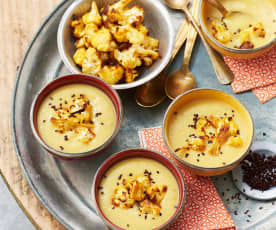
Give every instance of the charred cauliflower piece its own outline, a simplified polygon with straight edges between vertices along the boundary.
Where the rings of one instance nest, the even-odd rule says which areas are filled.
[[[125,7],[134,0],[122,0],[120,1],[115,3],[111,5],[107,6],[102,10],[103,19],[106,23],[107,20],[113,22],[111,23],[116,23],[120,25],[132,24],[133,23],[142,22],[144,18],[144,10],[138,6],[134,6],[130,8]]]
[[[195,126],[192,127],[197,130],[197,135],[192,134],[190,140],[188,138],[186,143],[181,147],[176,149],[175,152],[184,153],[189,150],[193,150],[199,152],[203,152],[210,143],[208,151],[209,154],[216,156],[220,154],[221,147],[225,144],[230,145],[236,147],[241,147],[243,143],[239,132],[238,125],[234,121],[232,117],[218,117],[210,116],[200,117],[199,118],[197,114],[195,121]]]
[[[91,10],[87,13],[86,13],[82,16],[82,20],[84,24],[94,23],[95,24],[100,26],[102,22],[101,20],[101,16],[100,16],[98,8],[95,2],[93,1],[91,6]]]
[[[97,53],[96,49],[92,48],[88,48],[86,51],[85,57],[82,63],[82,72],[84,73],[93,74],[93,75],[98,73],[101,69],[102,62]]]
[[[161,207],[161,203],[165,196],[168,189],[166,185],[156,186],[157,185],[152,186],[150,175],[142,175],[144,176],[139,176],[135,179],[128,180],[127,182],[124,178],[122,185],[115,187],[114,194],[110,202],[116,207],[127,208],[132,208],[136,204],[137,204],[140,214],[151,214],[157,217],[160,213]]]
[[[126,69],[125,72],[125,81],[128,83],[133,82],[138,75],[139,75],[138,72],[134,69]]]
[[[76,15],[73,21],[72,19],[71,26],[73,30],[73,33],[74,37],[79,38],[83,37],[85,33],[84,28],[85,30],[85,26],[81,18],[82,17],[76,17]]]
[[[77,134],[77,140],[78,140],[86,144],[93,140],[96,136],[94,132],[93,133],[94,126],[91,121],[92,121],[92,106],[86,96],[81,94],[78,98],[72,100],[72,104],[67,107],[60,107],[55,110],[55,115],[50,118],[51,123],[56,126],[57,132],[62,133],[69,132],[73,132]]]
[[[115,84],[117,83],[123,78],[124,74],[124,69],[119,65],[111,66],[105,65],[98,73],[99,77],[108,83],[111,84]]]
[[[124,67],[128,69],[133,69],[137,67],[142,65],[142,61],[146,58],[149,58],[153,60],[156,60],[159,56],[158,52],[148,49],[146,49],[138,45],[134,45],[129,48],[129,49],[121,51],[117,50],[114,51],[114,58]]]
[[[89,40],[93,47],[97,49],[99,51],[108,52],[106,51],[111,51],[112,49],[111,43],[112,39],[111,35],[109,31],[109,30],[104,27],[101,27],[98,31],[93,34],[93,36],[91,36],[90,35]]]
[[[226,25],[221,25],[218,23],[213,21],[212,23],[212,27],[210,28],[212,28],[213,36],[219,41],[223,43],[225,43],[231,40],[231,32],[224,26]]]
[[[86,58],[86,49],[84,48],[78,48],[75,53],[73,57],[74,62],[78,65],[81,66],[82,66],[83,63],[85,58]]]

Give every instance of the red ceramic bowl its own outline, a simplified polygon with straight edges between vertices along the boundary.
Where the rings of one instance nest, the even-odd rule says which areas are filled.
[[[35,97],[31,107],[30,116],[30,121],[33,134],[39,144],[51,154],[57,157],[62,159],[73,160],[78,160],[90,157],[100,152],[105,149],[113,142],[119,131],[121,126],[123,114],[122,106],[120,98],[116,91],[110,86],[102,80],[96,77],[89,76],[81,74],[69,74],[61,77],[47,84]],[[85,152],[75,153],[68,153],[59,151],[51,147],[44,142],[40,135],[38,131],[37,124],[37,116],[38,110],[41,104],[46,97],[54,90],[65,85],[69,85],[70,84],[87,84],[97,88],[104,92],[109,98],[112,102],[115,110],[116,116],[116,125],[113,133],[107,141],[98,147],[89,151]]]
[[[179,201],[177,207],[169,220],[157,228],[154,229],[166,229],[178,216],[183,208],[185,202],[186,196],[186,192],[184,180],[182,174],[175,164],[165,156],[157,152],[150,150],[139,148],[137,149],[133,149],[125,150],[121,152],[115,154],[110,157],[100,166],[95,175],[92,187],[92,199],[94,203],[94,206],[98,215],[109,228],[116,230],[121,230],[121,228],[110,221],[103,213],[99,205],[98,198],[97,193],[98,195],[98,188],[103,177],[103,176],[111,166],[121,161],[129,158],[138,157],[149,158],[159,162],[169,169],[170,172],[174,175],[179,187]]]

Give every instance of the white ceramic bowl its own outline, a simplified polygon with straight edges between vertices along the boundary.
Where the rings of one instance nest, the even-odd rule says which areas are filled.
[[[159,40],[159,48],[160,58],[154,62],[152,66],[144,68],[139,77],[137,77],[133,82],[129,83],[115,84],[111,86],[115,89],[126,89],[136,87],[149,81],[155,77],[163,70],[170,60],[174,44],[174,29],[168,12],[165,6],[159,0],[135,0],[129,5],[137,5],[143,8],[145,12],[145,16],[143,24],[148,28],[150,32],[149,35]],[[73,73],[81,73],[81,69],[73,62],[73,55],[75,51],[74,40],[70,26],[73,15],[83,15],[84,13],[89,11],[92,0],[78,0],[73,2],[71,6],[66,10],[62,18],[58,29],[57,40],[59,53],[66,67]],[[99,9],[108,4],[116,1],[113,0],[95,0]]]

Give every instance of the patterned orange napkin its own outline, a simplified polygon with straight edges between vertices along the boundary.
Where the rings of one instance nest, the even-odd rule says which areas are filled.
[[[253,89],[253,91],[260,101],[262,103],[264,103],[276,96],[276,45],[270,50],[264,54],[255,58],[249,59],[235,59],[231,57],[226,56],[223,58],[235,75],[235,79],[232,83],[233,92],[237,93]]]
[[[182,212],[178,218],[169,228],[169,230],[214,230],[222,229],[225,230],[235,230],[235,225],[218,194],[210,178],[197,176],[192,174],[186,170],[179,164],[175,162],[180,169],[184,177],[187,191],[186,201]],[[151,128],[143,129],[139,131],[139,136],[142,147],[160,152],[173,160],[163,140],[161,127]]]

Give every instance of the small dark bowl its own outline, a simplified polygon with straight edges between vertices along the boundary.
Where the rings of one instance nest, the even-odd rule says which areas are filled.
[[[157,152],[150,150],[139,148],[137,149],[130,149],[114,154],[110,157],[100,166],[95,175],[92,187],[92,199],[98,215],[108,227],[108,228],[116,230],[121,230],[121,228],[110,221],[103,213],[99,205],[97,194],[98,194],[98,188],[103,176],[107,171],[110,167],[119,162],[128,158],[139,157],[147,158],[155,160],[167,167],[174,176],[178,184],[179,190],[179,201],[177,207],[175,211],[169,220],[160,226],[154,229],[166,229],[169,225],[173,223],[182,211],[185,202],[186,196],[186,190],[184,180],[182,174],[175,164],[165,156]]]
[[[116,91],[109,85],[102,80],[96,77],[89,76],[81,74],[69,74],[61,77],[47,84],[36,96],[32,104],[30,114],[30,118],[31,128],[34,136],[40,145],[50,153],[56,157],[63,159],[70,160],[78,160],[93,156],[97,153],[101,152],[105,149],[113,142],[119,131],[121,126],[123,114],[122,106],[120,98]],[[107,95],[112,102],[115,110],[116,116],[116,125],[114,130],[112,134],[106,142],[96,148],[90,150],[86,152],[74,153],[70,153],[59,151],[51,147],[44,142],[39,133],[37,126],[37,113],[40,106],[44,99],[54,90],[58,88],[70,84],[87,84],[95,87],[99,89]]]

